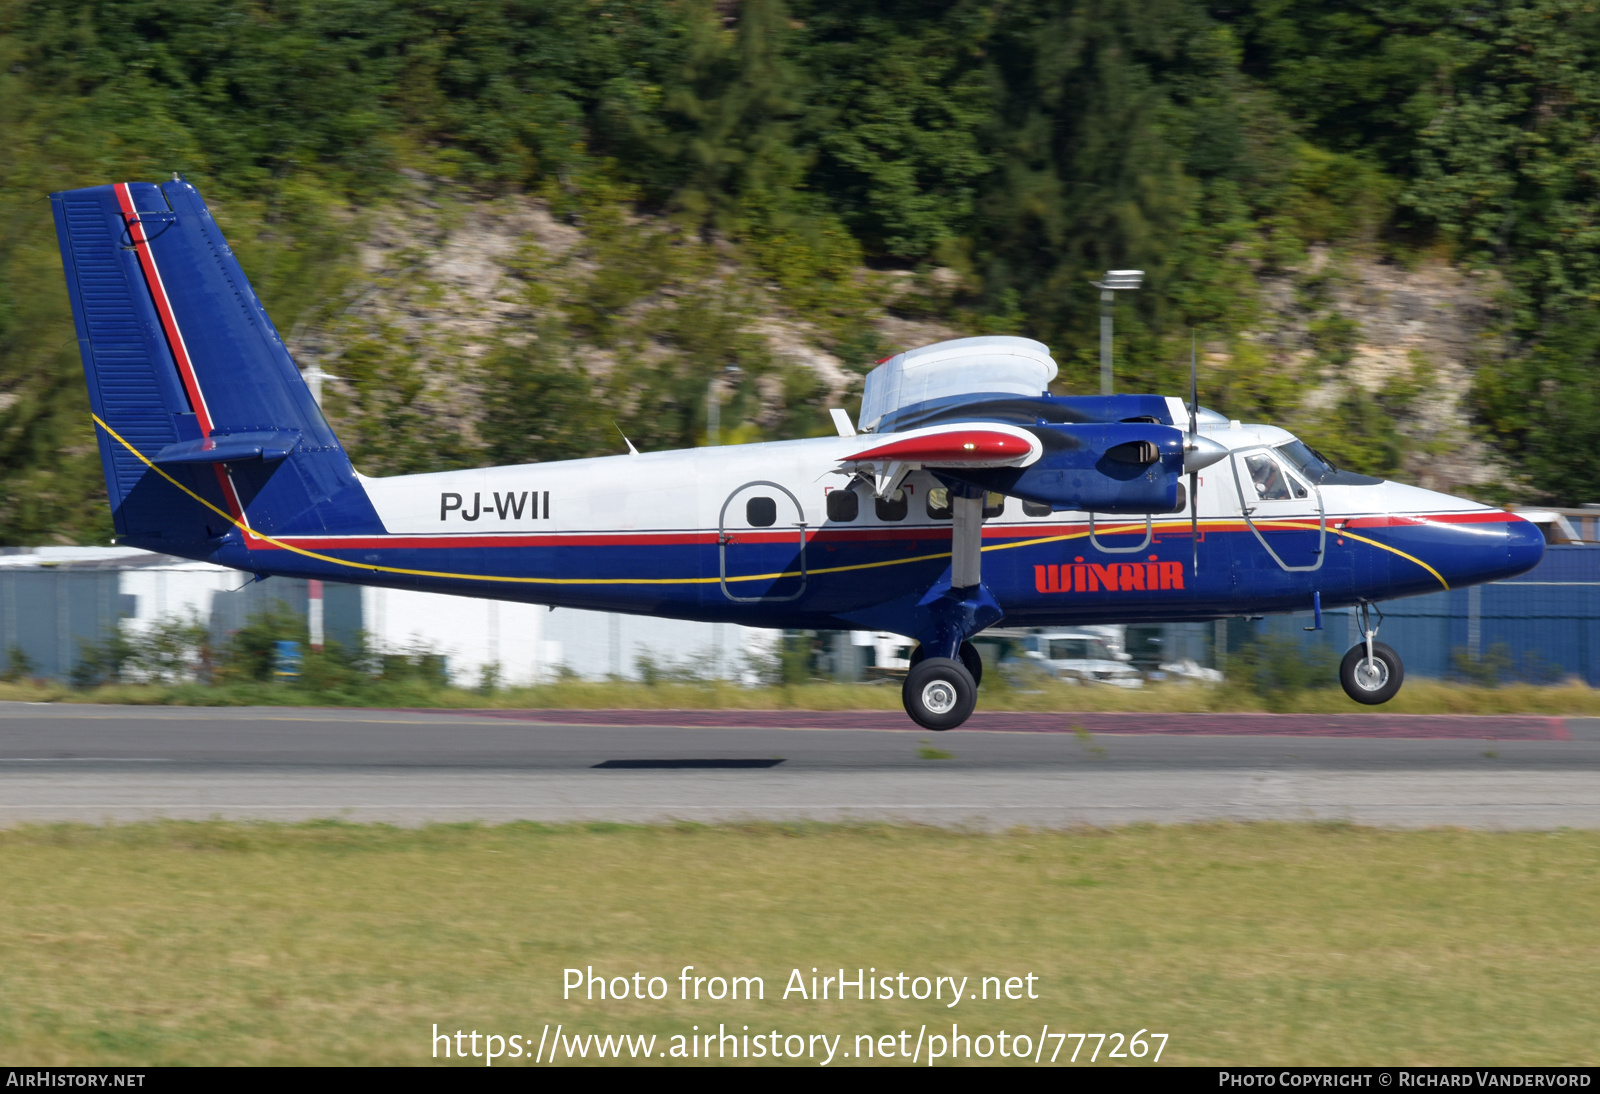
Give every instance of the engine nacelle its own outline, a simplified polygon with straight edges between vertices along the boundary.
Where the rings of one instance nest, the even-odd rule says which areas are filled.
[[[1043,443],[1043,456],[1026,468],[937,470],[939,477],[1063,510],[1116,514],[1172,513],[1187,504],[1180,486],[1184,470],[1185,432],[1174,427],[1143,423],[1088,423],[1036,426],[1029,429]]]

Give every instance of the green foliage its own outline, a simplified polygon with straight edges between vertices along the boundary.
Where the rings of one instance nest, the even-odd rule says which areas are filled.
[[[33,662],[19,646],[14,645],[7,651],[6,664],[4,670],[0,672],[0,680],[9,683],[14,683],[30,679],[36,668]]]
[[[1330,149],[1347,152],[1371,151],[1394,173],[1408,174],[1419,132],[1429,124],[1439,107],[1441,83],[1476,51],[1474,32],[1494,6],[1463,6],[1443,0],[1354,0],[1336,4],[1320,0],[1251,0],[1221,9],[1219,16],[1236,26],[1244,46],[1243,69],[1281,97],[1297,117]]]
[[[710,683],[709,678],[705,675],[703,662],[690,655],[682,659],[656,656],[641,646],[635,660],[635,670],[641,682],[649,688],[665,684],[679,684]]]
[[[824,651],[814,631],[786,631],[770,651],[757,654],[745,653],[746,669],[763,686],[789,688],[807,684],[821,677],[816,664]]]
[[[77,688],[88,688],[107,683],[121,681],[135,654],[135,645],[119,630],[115,630],[107,637],[97,641],[79,640],[78,657],[69,674],[72,685]]]
[[[1467,649],[1459,647],[1451,651],[1452,676],[1474,686],[1486,688],[1499,688],[1518,683],[1541,685],[1553,684],[1562,677],[1560,666],[1546,659],[1536,650],[1525,650],[1518,660],[1508,643],[1496,641],[1480,657],[1474,658]]]
[[[1284,642],[1253,640],[1229,656],[1229,678],[1241,681],[1271,709],[1287,709],[1298,692],[1330,688],[1337,685],[1339,655],[1325,645],[1307,645],[1292,641]]]
[[[166,694],[170,701],[220,703],[326,702],[349,705],[411,705],[434,701],[451,686],[446,657],[426,645],[382,654],[369,650],[360,636],[350,649],[330,640],[321,651],[310,649],[304,618],[277,602],[252,616],[223,642],[216,645],[206,625],[197,618],[171,618],[137,633],[117,631],[101,641],[82,644],[70,677],[72,686],[80,691],[111,685],[137,683]],[[297,642],[302,656],[299,676],[289,678],[276,676],[278,642]],[[479,694],[492,696],[499,688],[499,666],[486,666],[479,680]],[[14,650],[9,669],[0,679],[8,681],[26,679],[32,667]]]
[[[297,641],[304,650],[309,644],[305,621],[300,615],[280,603],[274,602],[271,606],[253,615],[228,640],[225,657],[217,667],[216,674],[220,679],[240,678],[249,680],[264,681],[273,679],[277,661],[276,643],[280,641]]]
[[[984,147],[984,132],[997,105],[997,86],[986,62],[985,47],[999,15],[990,5],[958,1],[932,4],[860,5],[797,3],[794,10],[802,25],[799,58],[810,80],[807,135],[817,151],[811,178],[867,252],[900,260],[919,261],[970,234],[980,187],[993,170]]]
[[[1508,362],[1478,371],[1473,396],[1482,415],[1491,425],[1502,448],[1514,456],[1532,484],[1559,504],[1576,505],[1595,500],[1600,476],[1600,393],[1596,380],[1600,356],[1600,311],[1588,307],[1550,318],[1528,351]]]

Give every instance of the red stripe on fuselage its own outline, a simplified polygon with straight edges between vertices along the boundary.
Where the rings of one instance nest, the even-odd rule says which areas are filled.
[[[1496,510],[1482,510],[1461,513],[1439,514],[1395,514],[1348,518],[1330,518],[1330,526],[1345,527],[1354,529],[1388,527],[1409,527],[1439,524],[1512,523],[1524,522],[1525,518],[1513,513]]]
[[[389,548],[429,549],[716,545],[717,532],[684,530],[601,532],[587,530],[562,533],[532,533],[392,534],[384,536],[338,537],[280,537],[297,547],[318,550],[355,550]],[[895,527],[810,529],[807,533],[807,545],[818,545],[931,539],[949,531],[949,524]],[[1376,516],[1356,518],[1329,518],[1328,531],[1335,534],[1343,527],[1361,528],[1521,521],[1515,514],[1492,511],[1417,517]],[[1087,532],[1087,521],[1029,525],[988,525],[984,530],[985,540],[1044,539]],[[757,531],[746,529],[731,533],[736,543],[784,544],[796,542],[796,531]],[[1142,530],[1143,520],[1123,522],[1097,522],[1097,536],[1121,536],[1137,534]],[[1199,522],[1200,534],[1247,531],[1241,517]],[[1257,528],[1317,528],[1316,517],[1255,520]],[[1189,538],[1190,528],[1188,522],[1155,527],[1155,538]],[[271,544],[262,544],[263,549],[274,549]]]

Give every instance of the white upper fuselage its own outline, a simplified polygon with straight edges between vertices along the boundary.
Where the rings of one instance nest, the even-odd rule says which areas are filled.
[[[802,520],[811,530],[827,525],[826,492],[848,485],[849,478],[837,470],[841,461],[871,445],[875,437],[863,435],[692,449],[361,480],[389,534],[425,536],[631,532],[743,527],[743,513],[723,506],[740,487],[755,481],[777,482],[795,497],[801,513],[780,512],[778,527],[791,527]],[[1327,485],[1308,492],[1309,500],[1292,507],[1316,515],[1316,494],[1328,518],[1374,514],[1432,514],[1488,510],[1489,506],[1385,480],[1371,485]],[[1244,509],[1230,459],[1200,472],[1199,510],[1201,519],[1239,517]],[[1271,449],[1295,439],[1288,431],[1266,425],[1202,425],[1199,432],[1243,456],[1248,450]],[[880,521],[871,506],[864,506],[853,525],[949,524],[926,515],[926,490],[937,484],[930,473],[920,470],[907,478],[912,501],[902,521]],[[1015,499],[1008,499],[1003,513],[985,522],[989,525],[1045,524],[1088,519],[1088,513],[1062,512],[1028,517]],[[1187,519],[1187,512],[1165,515],[1166,520]]]

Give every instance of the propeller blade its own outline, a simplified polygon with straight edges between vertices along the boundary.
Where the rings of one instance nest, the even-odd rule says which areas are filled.
[[[1197,434],[1197,415],[1198,409],[1196,336],[1195,332],[1191,330],[1191,387],[1190,410],[1190,426],[1189,430],[1191,438]]]
[[[1197,447],[1197,419],[1198,407],[1197,384],[1197,344],[1196,333],[1191,330],[1191,387],[1189,432],[1192,446]],[[1198,575],[1198,470],[1190,472],[1191,539],[1193,556],[1192,560],[1193,574]]]
[[[1198,480],[1198,472],[1193,472],[1189,475],[1190,480],[1191,538],[1193,553],[1193,574],[1198,575],[1198,498],[1197,494]]]

